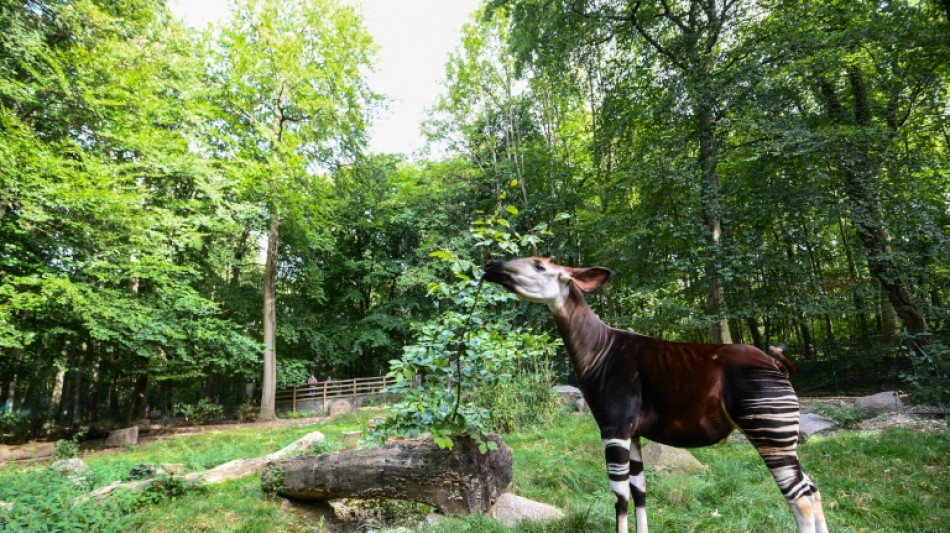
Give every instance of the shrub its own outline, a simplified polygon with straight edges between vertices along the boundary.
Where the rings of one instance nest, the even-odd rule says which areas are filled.
[[[548,335],[517,325],[516,310],[510,303],[515,297],[494,284],[484,286],[476,280],[481,272],[473,262],[448,251],[436,251],[430,255],[440,260],[455,277],[455,282],[433,282],[428,288],[429,296],[437,300],[443,314],[415,328],[416,342],[404,348],[402,358],[391,360],[389,377],[395,381],[386,392],[400,395],[401,401],[395,404],[391,415],[368,435],[367,442],[378,444],[395,435],[414,437],[423,433],[431,433],[434,441],[442,448],[452,447],[452,436],[464,435],[480,438],[492,430],[514,428],[523,421],[548,412],[550,402],[546,398],[550,384],[546,378],[529,376],[527,370],[555,353],[557,343]],[[517,253],[520,247],[540,242],[536,234],[547,230],[547,226],[539,225],[523,236],[511,233],[508,224],[491,217],[477,222],[472,234],[483,245],[497,244],[505,253]],[[482,451],[492,447],[493,443],[484,441],[481,446]]]
[[[177,412],[188,423],[200,425],[211,423],[223,419],[223,409],[221,405],[211,402],[206,399],[202,399],[197,404],[181,404],[177,406]]]
[[[272,495],[276,494],[278,490],[282,487],[284,473],[282,467],[275,463],[267,466],[261,474],[261,489],[265,494]]]
[[[814,406],[814,409],[824,416],[834,421],[840,427],[848,429],[852,429],[856,427],[863,421],[865,412],[864,408],[858,407],[851,407],[834,405],[832,404],[819,403]]]
[[[79,451],[79,441],[82,436],[81,432],[75,435],[70,439],[63,439],[57,440],[54,445],[53,459],[66,459],[78,457]]]
[[[492,431],[503,433],[511,433],[520,429],[538,427],[561,413],[561,403],[559,397],[552,389],[554,377],[549,358],[545,355],[535,354],[527,354],[528,361],[522,362],[519,369],[509,380],[482,387],[475,394],[475,402],[490,411],[490,422]]]
[[[909,336],[905,336],[905,342],[909,349],[910,359],[912,363],[912,371],[901,375],[912,391],[910,399],[915,403],[931,404],[944,408],[946,413],[950,413],[950,344],[939,341],[934,342],[924,348]]]
[[[237,409],[235,414],[238,421],[243,422],[252,422],[256,420],[259,414],[260,407],[248,401],[241,404]]]

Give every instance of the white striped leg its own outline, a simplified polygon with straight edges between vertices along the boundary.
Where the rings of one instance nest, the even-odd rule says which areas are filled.
[[[631,487],[632,499],[635,507],[636,529],[636,533],[648,533],[647,517],[646,512],[646,486],[644,468],[642,458],[641,445],[639,437],[635,437],[632,441],[632,445],[630,451],[630,472],[629,483]]]
[[[630,439],[616,438],[605,438],[603,442],[611,491],[615,498],[615,504],[617,533],[628,533],[627,516],[631,493],[629,481],[630,471]]]
[[[799,405],[793,390],[781,375],[759,377],[760,390],[756,391],[757,396],[740,401],[730,414],[762,457],[789,505],[800,533],[827,533],[820,495],[801,467],[797,454],[799,423]]]

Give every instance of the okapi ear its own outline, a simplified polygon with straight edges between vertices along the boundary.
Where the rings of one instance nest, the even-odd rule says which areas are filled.
[[[600,267],[592,267],[588,268],[575,268],[571,269],[571,276],[576,285],[585,293],[589,294],[594,292],[610,279],[613,273],[611,270]]]

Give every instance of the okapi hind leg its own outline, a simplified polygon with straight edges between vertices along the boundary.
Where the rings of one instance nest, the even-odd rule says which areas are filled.
[[[603,443],[610,487],[615,499],[616,523],[617,533],[628,533],[627,518],[631,492],[630,483],[630,452],[631,440],[627,438],[608,438],[604,437]]]
[[[636,533],[648,533],[647,517],[646,512],[646,485],[640,437],[633,437],[630,452],[630,474],[629,481],[635,509],[636,529]]]
[[[799,434],[799,406],[797,397],[788,381],[781,373],[761,372],[746,384],[755,384],[752,393],[734,403],[729,412],[732,419],[760,454],[791,509],[800,533],[827,533],[820,493],[802,469],[797,453]]]

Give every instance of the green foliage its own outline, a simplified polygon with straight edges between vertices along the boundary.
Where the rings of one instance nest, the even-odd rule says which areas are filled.
[[[556,381],[552,367],[551,354],[540,350],[526,352],[524,359],[514,362],[517,369],[510,379],[480,386],[473,394],[475,404],[490,411],[490,429],[494,432],[507,434],[541,426],[555,418],[562,412],[560,398],[552,389]]]
[[[202,399],[194,404],[180,404],[176,406],[176,412],[183,418],[186,423],[201,425],[210,423],[222,420],[224,416],[223,412],[223,408],[220,404],[214,403],[206,399]]]
[[[81,432],[68,439],[63,439],[57,440],[54,445],[53,459],[66,459],[78,457],[79,453],[79,440],[83,437]]]
[[[277,464],[269,464],[261,474],[260,479],[261,489],[264,494],[271,495],[276,495],[278,491],[282,488],[284,473],[283,468]]]
[[[834,421],[840,428],[853,429],[857,427],[864,419],[865,409],[861,407],[853,407],[824,403],[817,403],[814,407],[819,413]]]
[[[259,406],[247,401],[238,406],[234,417],[240,422],[251,422],[256,421],[259,410]]]
[[[443,310],[438,317],[417,327],[415,343],[405,347],[402,359],[392,359],[389,377],[396,381],[387,391],[402,398],[394,407],[391,415],[368,435],[369,442],[381,443],[394,434],[412,437],[429,432],[440,447],[451,448],[454,435],[469,435],[480,438],[497,427],[504,427],[510,419],[519,415],[489,398],[492,391],[514,391],[506,386],[512,384],[520,361],[536,362],[553,355],[557,344],[545,333],[536,333],[530,328],[516,325],[509,309],[514,296],[494,286],[483,286],[474,280],[480,276],[473,262],[459,257],[446,249],[430,254],[442,262],[456,280],[452,282],[435,282],[429,285],[429,295],[437,300]],[[495,216],[477,222],[471,233],[478,246],[497,246],[508,252],[517,252],[520,246],[535,244],[536,234],[546,231],[546,227],[536,227],[523,236],[511,231],[508,223]]]
[[[912,367],[912,371],[901,375],[911,388],[912,392],[911,398],[914,402],[939,406],[950,412],[950,364],[950,345],[939,341],[922,347],[911,339],[907,339],[909,346]]]

